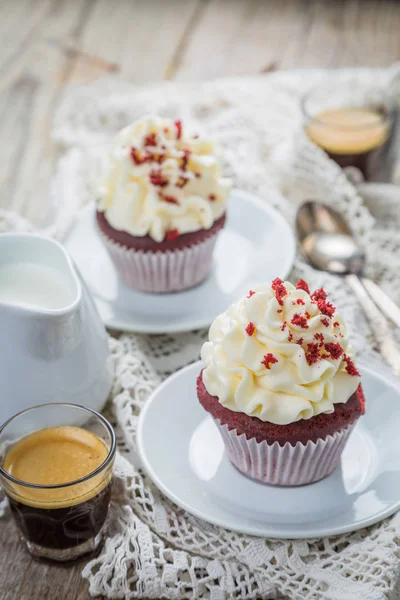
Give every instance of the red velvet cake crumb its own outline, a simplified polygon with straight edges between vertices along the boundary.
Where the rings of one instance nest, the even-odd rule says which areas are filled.
[[[316,304],[318,300],[326,300],[327,296],[327,294],[323,288],[318,288],[311,296],[311,298]]]
[[[180,176],[176,182],[176,187],[181,188],[182,188],[187,184],[189,180],[187,177],[181,176]]]
[[[297,313],[295,313],[291,321],[291,324],[298,326],[304,329],[308,329],[308,325],[306,317]]]
[[[296,285],[296,289],[300,289],[304,291],[309,294],[310,294],[310,292],[308,284],[302,279],[299,279]]]
[[[247,296],[247,298],[251,298],[256,292],[252,291],[254,290],[249,290],[249,292]]]
[[[167,186],[169,182],[168,179],[163,176],[161,169],[155,170],[157,169],[154,169],[150,171],[149,176],[151,183],[155,186],[159,187],[163,187]]]
[[[156,133],[152,133],[148,135],[147,135],[144,140],[144,146],[156,146],[157,144],[157,138]]]
[[[343,354],[343,350],[339,343],[326,343],[324,347],[327,353],[329,354],[332,359],[336,360],[340,358],[341,358],[342,354]]]
[[[149,162],[151,156],[146,153],[140,153],[136,148],[132,147],[130,151],[130,155],[135,165],[140,165],[144,163]]]
[[[321,322],[325,327],[329,327],[329,320],[325,317],[323,318],[321,318]]]
[[[283,297],[287,295],[287,291],[284,285],[283,286],[283,281],[279,278],[275,278],[272,283],[271,287],[275,293],[276,298],[278,302],[282,307],[283,304]]]
[[[324,342],[325,339],[323,334],[321,333],[317,333],[314,335],[314,339],[316,339],[318,341],[320,349],[323,346]]]
[[[296,342],[297,344],[302,345],[304,341],[304,338],[300,337]]]
[[[296,301],[297,304],[300,305],[305,305],[305,303],[303,299],[299,298]]]
[[[305,357],[309,365],[315,364],[320,358],[319,350],[319,346],[317,343],[313,342],[307,344],[307,350],[305,354]]]
[[[345,354],[344,353],[343,359],[346,363],[346,369],[347,373],[353,376],[360,376],[360,374],[354,363],[350,357]]]
[[[177,139],[180,139],[182,135],[182,122],[180,120],[176,120],[174,123],[176,127],[177,131]]]
[[[251,336],[252,336],[255,331],[255,326],[253,322],[249,322],[245,330],[248,335]]]
[[[209,193],[208,198],[210,201],[215,201],[217,198],[215,194],[210,194]]]
[[[179,202],[175,196],[169,195],[160,194],[159,196],[161,200],[165,202],[170,204],[179,205]]]
[[[265,369],[270,369],[272,364],[274,364],[278,362],[278,360],[272,353],[268,353],[262,358],[264,359],[260,362],[267,368]]]
[[[181,168],[184,172],[187,168],[187,166],[191,152],[189,150],[185,150],[183,151],[184,155],[181,160]]]

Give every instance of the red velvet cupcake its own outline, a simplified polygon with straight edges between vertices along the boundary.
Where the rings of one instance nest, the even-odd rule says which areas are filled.
[[[215,419],[224,440],[229,458],[237,468],[245,474],[266,483],[282,485],[299,485],[313,482],[329,475],[338,465],[342,451],[357,420],[364,412],[365,403],[358,372],[351,358],[343,322],[321,288],[311,295],[304,281],[298,282],[297,288],[278,279],[271,286],[259,286],[217,318],[210,329],[210,341],[203,346],[202,355],[205,366],[197,381],[197,392],[200,403]]]
[[[146,117],[119,132],[111,158],[111,164],[105,181],[100,191],[96,220],[99,233],[122,280],[128,285],[145,292],[169,292],[182,290],[195,286],[206,278],[211,268],[213,251],[218,233],[224,225],[227,198],[231,187],[229,180],[222,178],[214,144],[210,141],[187,132],[180,121],[175,122],[157,117]]]

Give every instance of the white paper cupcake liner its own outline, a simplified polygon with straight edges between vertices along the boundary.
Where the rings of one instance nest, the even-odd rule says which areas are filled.
[[[288,443],[281,447],[277,441],[270,445],[265,441],[258,443],[255,438],[246,439],[245,434],[238,435],[235,429],[229,430],[228,425],[222,425],[219,420],[215,420],[223,438],[229,458],[234,465],[244,474],[254,479],[270,484],[285,486],[295,486],[307,484],[324,478],[334,471],[339,463],[341,454],[354,426],[354,423],[336,433],[316,442],[308,441],[306,445],[299,442],[294,446]]]
[[[104,235],[100,234],[115,267],[122,281],[127,285],[143,292],[160,293],[179,291],[192,287],[202,282],[207,276],[211,268],[214,248],[218,231],[200,242],[182,249],[170,250],[163,252],[148,252],[141,250],[129,249],[114,242]]]

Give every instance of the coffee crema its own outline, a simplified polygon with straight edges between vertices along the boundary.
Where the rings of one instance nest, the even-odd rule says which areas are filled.
[[[106,461],[109,452],[104,442],[93,433],[79,427],[65,426],[39,430],[19,440],[7,453],[2,466],[13,477],[23,482],[40,486],[62,486],[60,487],[31,487],[13,482],[9,482],[6,489],[11,509],[17,524],[28,542],[42,548],[64,551],[71,548],[80,547],[98,538],[106,521],[111,496],[112,476],[112,462],[84,481],[78,481],[94,472]]]
[[[309,139],[321,148],[342,168],[351,167],[358,168],[367,180],[390,180],[394,162],[392,147],[392,141],[394,137],[394,124],[383,114],[376,109],[368,108],[343,108],[324,111],[316,115],[304,126]]]
[[[380,146],[387,140],[390,132],[389,125],[382,114],[373,109],[365,108],[344,108],[324,111],[316,115],[314,120],[307,124],[306,131],[311,140],[329,153],[336,154],[362,154]]]
[[[3,465],[4,470],[18,480],[28,483],[43,486],[52,486],[66,484],[77,481],[95,471],[107,458],[108,450],[103,441],[91,432],[78,427],[67,426],[39,430],[23,438],[14,445],[6,455]],[[88,500],[102,490],[110,480],[102,474],[98,474],[83,482],[60,488],[40,489],[15,484],[8,492],[21,502],[31,506],[55,507],[70,506]]]

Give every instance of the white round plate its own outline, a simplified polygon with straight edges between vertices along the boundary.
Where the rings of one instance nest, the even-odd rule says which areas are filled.
[[[400,381],[388,380],[366,368],[360,369],[367,403],[367,412],[358,422],[343,453],[341,464],[331,476],[319,482],[301,487],[288,488],[266,485],[247,478],[232,466],[225,453],[222,439],[214,422],[199,404],[196,394],[196,379],[202,364],[198,362],[174,374],[157,389],[145,406],[140,416],[137,435],[138,450],[144,468],[161,491],[175,503],[189,512],[211,523],[244,533],[275,538],[307,538],[327,536],[353,531],[375,523],[391,515],[400,508],[400,437],[398,433],[398,424],[400,416]]]
[[[209,326],[216,316],[242,295],[255,283],[269,281],[277,277],[285,278],[291,270],[295,255],[295,240],[290,228],[282,216],[266,202],[240,190],[233,190],[229,200],[227,223],[223,231],[219,234],[216,246],[212,273],[204,283],[193,289],[173,294],[147,294],[138,292],[121,283],[95,228],[95,209],[93,205],[84,208],[78,216],[76,222],[65,243],[66,248],[78,267],[88,285],[104,323],[108,327],[120,330],[147,333],[160,333],[186,331]],[[274,192],[267,192],[266,199],[271,198]]]

